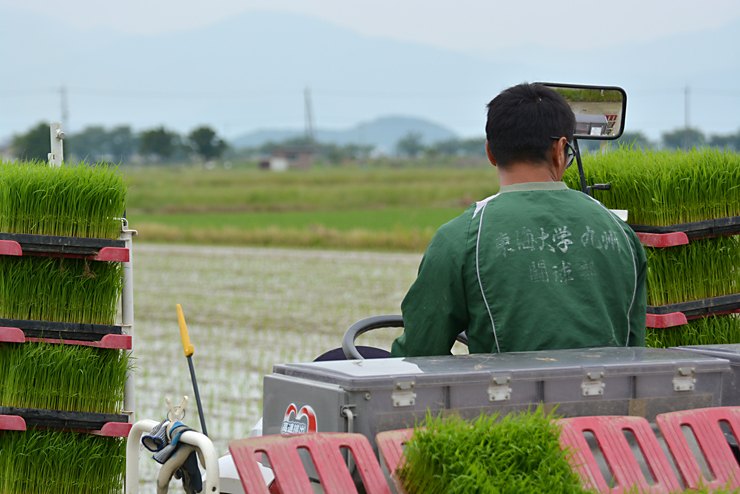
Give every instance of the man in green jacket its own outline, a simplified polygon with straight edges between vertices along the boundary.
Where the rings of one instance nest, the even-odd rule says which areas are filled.
[[[501,186],[499,193],[470,206],[463,214],[439,228],[424,255],[417,278],[402,302],[405,331],[392,345],[392,356],[424,356],[449,354],[459,332],[467,331],[470,353],[491,353],[603,346],[643,346],[645,339],[646,293],[646,255],[634,232],[602,204],[581,192],[568,189],[561,179],[573,159],[572,142],[576,118],[564,99],[555,91],[538,84],[522,84],[506,89],[489,103],[486,129],[488,158],[496,168]]]

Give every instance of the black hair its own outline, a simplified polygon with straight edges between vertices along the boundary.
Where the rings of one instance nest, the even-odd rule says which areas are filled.
[[[539,84],[523,83],[504,90],[487,105],[488,115],[486,126],[486,136],[490,150],[498,166],[505,168],[511,163],[517,161],[532,163],[539,163],[547,160],[554,141],[552,136],[565,137],[571,142],[575,128],[575,116],[564,98],[554,90]]]

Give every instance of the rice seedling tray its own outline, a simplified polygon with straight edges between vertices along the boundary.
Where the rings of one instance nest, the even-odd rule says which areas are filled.
[[[78,412],[21,408],[0,406],[0,430],[24,430],[28,427],[35,427],[72,430],[76,432],[84,432],[113,437],[126,437],[132,425],[128,421],[128,416],[123,414],[117,414]]]
[[[655,315],[668,315],[674,313],[683,313],[687,318],[704,316],[724,312],[732,312],[740,309],[740,294],[728,295],[660,306],[647,306],[647,313]]]
[[[84,341],[100,341],[106,334],[123,335],[122,326],[112,325],[89,324],[77,323],[40,321],[9,319],[0,318],[0,327],[11,327],[21,329],[26,337],[43,338],[68,339],[72,339]]]
[[[50,343],[56,343],[89,346],[101,348],[128,350],[132,349],[132,339],[130,335],[122,334],[122,326],[111,326],[92,324],[67,323],[40,321],[5,319],[0,319],[0,342],[13,343],[23,343],[37,341],[44,341]]]
[[[125,241],[119,240],[43,235],[11,233],[0,232],[0,254],[20,256],[25,255],[46,255],[67,257],[84,258],[102,261],[129,262],[129,252],[125,245]]]
[[[636,233],[659,234],[667,234],[680,232],[685,234],[689,238],[693,238],[706,237],[720,235],[735,235],[740,234],[740,216],[733,216],[722,218],[693,222],[683,223],[665,226],[657,226],[634,224],[628,224]]]

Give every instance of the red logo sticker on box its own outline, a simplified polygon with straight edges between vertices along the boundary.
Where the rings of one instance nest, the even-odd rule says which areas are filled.
[[[295,404],[291,403],[287,408],[281,428],[281,434],[312,433],[317,432],[317,420],[315,412],[310,406],[306,405],[299,410]]]

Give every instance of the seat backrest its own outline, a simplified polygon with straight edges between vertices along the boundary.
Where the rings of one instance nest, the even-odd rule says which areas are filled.
[[[402,466],[402,462],[404,451],[404,447],[415,430],[412,428],[408,429],[387,431],[377,434],[376,441],[380,457],[382,458],[397,492],[404,492],[402,483],[395,471]]]
[[[273,435],[234,440],[229,443],[229,448],[246,494],[270,494],[257,465],[258,454],[266,454],[273,471],[278,491],[284,494],[313,494],[314,492],[298,451],[298,448],[308,450],[325,494],[345,494],[358,493],[340,448],[347,448],[352,454],[358,471],[368,494],[390,494],[390,490],[370,444],[366,437],[359,434],[335,433],[309,433],[292,435]]]
[[[571,465],[580,475],[585,488],[617,494],[636,488],[641,492],[662,493],[680,491],[681,487],[647,420],[641,417],[611,416],[596,416],[564,419],[557,421],[562,428],[560,438],[561,447],[569,449]],[[592,432],[617,485],[609,486],[585,437],[583,432]],[[652,485],[645,477],[623,431],[631,431],[653,478]]]
[[[725,487],[736,488],[740,487],[740,468],[720,426],[720,422],[727,422],[736,438],[740,438],[740,407],[717,407],[712,408],[689,410],[661,414],[656,417],[656,421],[664,438],[678,470],[687,488],[697,489],[701,486],[712,488]],[[699,448],[714,479],[711,480],[704,478],[698,461],[682,429],[683,425],[691,428]]]

